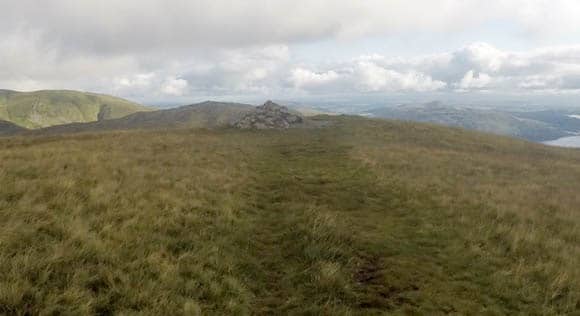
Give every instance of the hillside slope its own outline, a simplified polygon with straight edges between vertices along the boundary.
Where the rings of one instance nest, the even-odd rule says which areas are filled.
[[[369,111],[373,116],[383,118],[405,120],[409,121],[434,123],[449,126],[453,126],[485,132],[516,137],[538,142],[555,139],[570,135],[569,131],[575,131],[559,125],[554,120],[550,121],[538,119],[540,116],[533,113],[513,113],[496,110],[484,110],[468,108],[448,106],[438,102],[432,102],[424,104],[412,104],[386,108],[380,108]],[[580,128],[580,123],[576,126]]]
[[[0,90],[0,119],[28,128],[39,128],[76,122],[89,122],[122,117],[140,111],[148,111],[151,109],[120,98],[106,95],[73,91],[50,90],[31,92],[19,92],[7,90]]]
[[[238,120],[244,115],[255,108],[251,105],[235,103],[228,103],[207,101],[201,103],[184,106],[176,108],[146,112],[139,112],[121,118],[87,123],[77,123],[55,126],[39,130],[34,132],[36,134],[53,134],[102,131],[119,130],[144,129],[162,129],[185,128],[213,128],[229,126]]]
[[[23,132],[27,130],[24,128],[7,121],[0,120],[0,136],[14,135]]]
[[[313,119],[333,121],[331,127],[315,129],[257,130],[219,129],[117,132],[63,136],[0,138],[0,314],[306,315],[371,315],[396,314],[437,315],[572,315],[580,313],[580,211],[580,152],[439,126],[339,116]]]

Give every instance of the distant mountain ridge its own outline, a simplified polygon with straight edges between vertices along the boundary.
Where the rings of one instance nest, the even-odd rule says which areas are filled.
[[[258,107],[252,105],[240,103],[207,101],[175,108],[135,113],[121,118],[85,123],[74,123],[43,128],[29,131],[28,134],[44,135],[121,130],[151,129],[200,128],[212,129],[221,128],[262,129],[284,129],[292,127],[299,128],[311,128],[323,126],[328,122],[321,120],[314,120],[303,117],[300,113],[269,101]]]
[[[147,129],[198,128],[220,128],[224,127],[257,128],[315,127],[325,122],[318,120],[312,120],[295,109],[289,109],[269,101],[261,107],[240,103],[208,101],[169,109],[155,110],[115,97],[90,93],[71,91],[43,91],[24,93],[0,89],[0,122],[0,135],[5,136],[17,134],[52,134],[117,130]],[[521,138],[537,142],[548,141],[580,133],[580,119],[573,117],[574,112],[557,110],[526,112],[515,112],[444,105],[441,101],[418,104],[409,104],[373,109],[365,113],[374,117],[400,120],[432,123]],[[271,109],[264,112],[260,109]]]
[[[169,109],[134,113],[121,118],[85,123],[75,123],[49,127],[33,131],[34,134],[52,134],[117,130],[144,129],[162,129],[185,128],[215,128],[231,126],[246,114],[252,111],[255,107],[247,104],[223,102],[206,101],[205,102]]]
[[[0,90],[0,120],[7,121],[26,128],[33,129],[65,124],[90,122],[118,118],[141,111],[151,111],[152,109],[124,99],[107,95],[69,90],[46,90],[31,92],[21,92],[9,90]]]
[[[439,102],[432,102],[421,104],[408,104],[392,107],[379,108],[368,111],[374,117],[412,121],[433,123],[442,125],[459,127],[484,132],[521,138],[533,141],[542,141],[551,140],[570,135],[573,131],[568,129],[575,119],[568,118],[566,126],[558,124],[558,119],[564,120],[565,114],[550,113],[550,115],[542,112],[510,112],[498,110],[476,109],[472,108],[449,106]],[[577,120],[577,130],[580,131],[580,120]]]
[[[544,122],[553,126],[557,126],[561,130],[569,132],[576,133],[580,130],[580,118],[573,116],[578,114],[578,111],[568,110],[541,110],[543,111],[519,112],[510,112],[515,116],[528,119]]]

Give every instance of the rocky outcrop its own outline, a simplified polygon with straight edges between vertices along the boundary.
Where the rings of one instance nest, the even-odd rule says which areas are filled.
[[[249,112],[238,121],[233,124],[234,127],[242,129],[286,129],[299,124],[303,123],[303,119],[300,115],[293,113],[286,108],[271,101],[267,101],[264,105],[256,107],[253,111]]]

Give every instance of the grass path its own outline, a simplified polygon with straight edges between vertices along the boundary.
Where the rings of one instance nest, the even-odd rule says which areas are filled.
[[[260,286],[254,289],[256,295],[255,310],[262,314],[304,313],[309,314],[377,314],[413,306],[413,295],[422,290],[413,281],[406,279],[411,271],[395,260],[390,262],[384,257],[406,247],[427,256],[441,246],[435,242],[416,245],[417,239],[408,234],[407,240],[393,240],[393,235],[408,231],[421,224],[414,214],[397,211],[396,201],[376,183],[373,173],[360,162],[353,159],[350,154],[352,148],[341,134],[328,132],[315,135],[279,135],[271,138],[260,150],[262,154],[254,166],[258,176],[252,189],[255,199],[252,209],[253,219],[250,252],[258,264],[251,268],[250,279]],[[389,270],[399,275],[387,276]]]
[[[261,155],[254,165],[257,178],[252,189],[255,200],[250,211],[253,217],[251,241],[248,249],[257,264],[250,268],[249,282],[256,283],[254,309],[259,314],[398,314],[479,314],[498,315],[520,312],[525,309],[527,314],[544,313],[534,309],[522,290],[508,278],[498,279],[494,272],[507,261],[501,258],[485,257],[472,251],[470,242],[465,240],[469,227],[461,227],[457,217],[428,196],[396,182],[380,181],[374,171],[352,157],[353,144],[338,130],[315,134],[270,135],[259,151]]]
[[[256,311],[261,314],[283,314],[295,312],[299,310],[303,313],[347,313],[357,299],[349,275],[345,275],[354,263],[348,244],[350,239],[340,225],[344,224],[337,217],[335,195],[343,183],[334,177],[341,174],[345,165],[346,150],[336,143],[324,138],[311,138],[308,144],[294,142],[283,137],[275,137],[276,141],[264,145],[261,156],[256,162],[257,185],[252,189],[256,199],[252,209],[253,215],[252,254],[256,259],[257,265],[253,267],[253,278],[260,287],[256,289]],[[329,167],[334,171],[329,173]]]

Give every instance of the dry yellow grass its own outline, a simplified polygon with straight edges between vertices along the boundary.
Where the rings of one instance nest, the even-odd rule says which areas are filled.
[[[515,292],[520,292],[521,305],[513,311],[520,311],[525,306],[538,306],[536,310],[530,309],[525,313],[552,314],[580,314],[580,197],[577,193],[580,186],[580,151],[555,148],[509,139],[426,125],[374,122],[371,136],[369,126],[357,130],[352,139],[367,139],[367,144],[358,143],[354,156],[376,172],[378,181],[384,186],[407,191],[412,198],[424,197],[430,200],[429,204],[418,202],[415,208],[428,208],[422,211],[426,218],[433,215],[446,218],[442,225],[456,225],[454,229],[458,235],[454,246],[475,260],[484,259],[493,265],[487,290],[507,297]],[[390,137],[391,141],[379,142]],[[392,133],[399,129],[402,133]],[[517,306],[518,302],[510,302]]]
[[[334,122],[330,128],[282,131],[182,130],[0,139],[0,314],[150,314],[154,315],[245,314],[486,314],[491,315],[518,314],[556,315],[580,313],[580,197],[580,152],[435,126],[344,117],[326,117]]]
[[[123,133],[94,136],[82,136],[63,139],[27,139],[3,141],[1,156],[0,212],[2,219],[0,238],[0,309],[5,313],[30,311],[52,313],[97,313],[120,312],[134,308],[160,315],[179,304],[191,308],[199,303],[187,293],[202,289],[196,296],[219,297],[212,304],[235,307],[247,291],[231,270],[232,261],[236,261],[235,245],[229,243],[227,232],[236,229],[237,211],[246,201],[239,196],[240,186],[247,177],[247,157],[242,157],[231,142],[216,141],[216,136],[201,132],[178,133]],[[237,155],[240,159],[228,159]],[[191,278],[179,278],[188,274]]]

